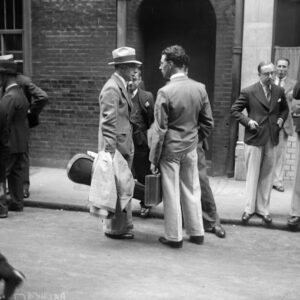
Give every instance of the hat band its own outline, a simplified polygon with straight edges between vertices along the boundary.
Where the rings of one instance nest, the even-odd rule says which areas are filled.
[[[124,56],[115,58],[113,59],[115,63],[122,63],[128,61],[135,61],[136,59],[135,55],[127,55],[129,56]]]

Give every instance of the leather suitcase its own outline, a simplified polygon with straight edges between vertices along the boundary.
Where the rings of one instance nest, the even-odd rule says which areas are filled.
[[[161,187],[161,175],[159,172],[158,174],[152,175],[146,175],[145,178],[145,198],[144,202],[146,206],[155,206],[159,204],[162,200]]]

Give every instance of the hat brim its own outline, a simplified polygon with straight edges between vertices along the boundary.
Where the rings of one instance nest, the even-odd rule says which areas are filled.
[[[131,64],[142,65],[142,62],[135,60],[128,60],[130,61],[116,62],[109,62],[108,65],[114,65],[127,64]]]

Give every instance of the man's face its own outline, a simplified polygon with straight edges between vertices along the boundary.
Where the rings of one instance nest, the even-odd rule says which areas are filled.
[[[277,76],[281,79],[285,77],[286,76],[287,76],[289,66],[287,61],[285,60],[278,60],[276,67],[276,72]]]
[[[273,79],[274,75],[274,66],[272,63],[261,67],[261,69],[259,75],[261,82],[265,85],[270,85]]]
[[[129,90],[132,92],[137,89],[141,81],[141,75],[139,70],[138,72],[136,72],[133,76],[131,81],[129,81],[128,86]]]
[[[120,73],[122,77],[123,77],[125,81],[132,81],[135,75],[138,71],[138,68],[136,64],[124,64],[120,69]]]
[[[164,53],[161,57],[159,69],[160,69],[162,74],[165,79],[169,79],[171,75],[171,68],[172,70],[171,62],[170,62],[166,60],[166,56]]]

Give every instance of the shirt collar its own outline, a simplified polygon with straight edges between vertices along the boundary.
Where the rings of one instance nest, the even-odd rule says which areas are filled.
[[[135,97],[138,91],[138,89],[136,89],[132,92],[131,96],[132,94],[132,98]]]
[[[179,72],[174,74],[170,77],[170,81],[171,80],[175,78],[181,77],[185,77],[186,75],[186,74],[182,72]]]
[[[9,85],[5,88],[5,92],[6,92],[11,88],[15,86],[19,86],[18,85],[17,83],[13,83]]]

